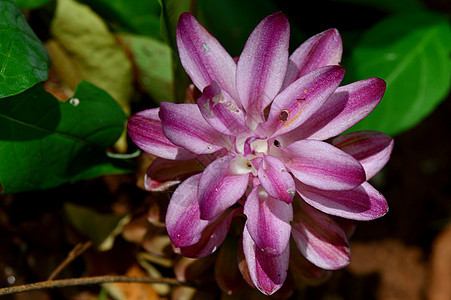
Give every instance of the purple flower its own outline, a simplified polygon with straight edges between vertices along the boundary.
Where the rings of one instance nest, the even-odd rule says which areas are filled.
[[[166,161],[180,160],[191,174],[176,189],[169,203],[166,218],[167,231],[173,243],[184,256],[203,257],[215,251],[224,240],[234,217],[246,218],[242,233],[242,250],[246,263],[246,274],[253,285],[265,294],[272,294],[282,286],[287,275],[291,236],[304,257],[319,268],[333,270],[346,266],[351,258],[346,234],[330,215],[356,220],[371,220],[386,214],[388,207],[385,198],[366,181],[373,176],[387,163],[393,146],[393,140],[384,134],[371,131],[349,133],[336,137],[368,115],[380,101],[385,91],[385,82],[378,78],[371,78],[339,87],[344,75],[344,68],[338,65],[342,55],[342,44],[338,31],[333,28],[311,37],[289,56],[289,26],[287,18],[280,12],[266,17],[252,32],[237,63],[215,38],[188,13],[181,14],[177,29],[177,44],[182,64],[195,85],[202,93],[195,103],[178,104],[163,102],[160,108],[146,110],[138,113],[129,120],[128,128],[131,138],[141,149],[160,158],[155,170],[150,167],[148,181],[155,183],[155,177]],[[181,169],[173,168],[179,180],[169,180],[166,186],[180,182]],[[198,170],[200,162],[204,167],[203,171]]]

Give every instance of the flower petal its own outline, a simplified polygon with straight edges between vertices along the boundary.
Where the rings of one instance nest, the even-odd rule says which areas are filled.
[[[296,181],[296,187],[298,192],[305,201],[312,206],[321,211],[328,214],[350,219],[362,221],[372,220],[380,217],[384,215],[388,212],[388,205],[383,195],[381,194],[367,182],[363,183],[355,189],[339,191],[327,191],[312,187]]]
[[[254,118],[248,120],[248,125],[257,124],[263,121],[263,110],[274,98],[280,90],[286,72],[288,57],[289,35],[289,24],[287,19],[283,13],[278,12],[267,17],[260,22],[251,34],[246,43],[237,65],[237,77],[236,81],[237,91],[241,102],[247,113],[248,118]]]
[[[342,135],[332,140],[332,144],[338,148],[351,155],[359,161],[365,169],[366,175],[366,179],[368,180],[378,173],[385,165],[389,160],[394,144],[393,138],[382,133],[374,131],[362,131],[360,132],[354,132]]]
[[[231,224],[232,220],[236,213],[243,209],[242,208],[238,208],[230,212],[225,212],[217,221],[213,222],[205,228],[200,239],[198,243],[190,246],[181,248],[180,252],[183,256],[195,258],[205,257],[216,251],[223,242],[226,237]]]
[[[348,100],[345,107],[340,110],[336,110],[341,106],[335,104],[336,98],[331,97],[312,118],[311,122],[307,121],[299,131],[303,130],[309,126],[318,130],[305,138],[324,140],[336,136],[350,128],[364,118],[378,105],[384,94],[386,86],[385,81],[379,78],[370,78],[339,87],[334,94],[348,94]],[[321,128],[319,124],[323,125]]]
[[[200,219],[200,212],[197,197],[197,188],[201,175],[200,173],[189,178],[179,185],[172,196],[168,206],[165,222],[168,234],[171,240],[176,247],[186,247],[197,243],[201,239],[202,233],[209,224],[211,222]]]
[[[230,163],[234,160],[232,156],[225,156],[217,159],[208,165],[206,169],[203,172],[199,184],[198,198],[200,210],[200,215],[202,219],[210,220],[218,217],[228,208],[238,201],[244,194],[248,185],[249,178],[249,174],[247,173],[240,175],[231,174],[229,167]]]
[[[316,112],[321,106],[338,87],[344,75],[344,68],[337,66],[328,66],[313,71],[300,78],[281,92],[273,101],[267,120],[264,126],[268,132],[271,132],[274,138],[284,133],[294,130]]]
[[[176,32],[177,45],[182,65],[196,86],[201,91],[215,80],[224,89],[237,100],[237,96],[235,84],[236,64],[234,60],[216,39],[196,20],[194,16],[188,13],[182,13],[179,19]]]
[[[245,225],[257,247],[259,249],[268,256],[278,256],[282,254],[289,244],[291,229],[290,221],[293,219],[293,212],[291,204],[275,199],[268,195],[262,187],[256,186],[248,196],[244,206],[244,214],[248,217]]]
[[[313,140],[301,140],[291,144],[284,149],[277,148],[279,151],[282,159],[295,177],[303,183],[323,190],[348,190],[356,187],[363,183],[366,179],[365,172],[361,164],[355,158],[341,150],[325,142]]]
[[[203,165],[199,161],[195,159],[180,161],[169,160],[157,157],[150,165],[145,175],[144,184],[146,190],[155,192],[158,191],[163,191],[172,186],[178,184],[186,178],[200,172],[204,169]]]
[[[163,127],[163,131],[166,136],[171,142],[192,152],[199,154],[207,154],[215,152],[226,146],[231,141],[227,141],[228,137],[224,136],[209,125],[202,116],[197,105],[195,104],[178,104],[166,102],[161,102],[160,113],[159,113]]]
[[[128,121],[127,126],[128,132],[134,143],[141,149],[146,152],[159,157],[175,160],[180,160],[189,159],[195,157],[195,154],[177,146],[167,139],[163,132],[161,122],[159,116],[159,108],[153,108],[155,109],[150,109],[139,112],[132,116]]]
[[[291,203],[295,194],[295,183],[290,173],[287,172],[287,168],[281,160],[275,157],[271,156],[264,156],[263,161],[261,165],[258,170],[258,177],[263,187],[270,196],[276,199],[281,200],[287,203]]]
[[[226,135],[235,136],[242,132],[248,131],[245,123],[245,118],[244,113],[237,105],[235,101],[225,90],[221,90],[220,86],[215,81],[213,83],[205,88],[201,97],[197,100],[197,104],[204,118],[212,127]]]
[[[342,54],[342,41],[339,33],[337,29],[333,28],[322,32],[310,38],[298,47],[289,58],[287,72],[284,82],[283,87],[284,88],[299,78],[316,69],[329,65],[337,65],[340,63]]]
[[[280,256],[268,256],[256,246],[246,227],[243,229],[243,241],[242,239],[244,256],[246,261],[248,271],[252,281],[256,288],[266,295],[271,295],[281,288],[286,278],[289,265],[289,247],[286,248]]]
[[[312,136],[317,132],[322,130],[322,128],[326,127],[328,123],[341,113],[345,108],[349,100],[349,94],[345,92],[335,92],[321,105],[321,107],[296,129],[283,134],[277,137],[278,142],[282,145],[286,146],[296,141],[306,139]],[[325,140],[321,138],[317,140]]]
[[[292,233],[298,248],[307,259],[315,265],[321,268],[329,270],[334,270],[342,268],[349,264],[350,260],[350,248],[345,233],[332,218],[310,206],[302,201],[300,208],[295,211],[295,219],[292,225],[293,228]]]

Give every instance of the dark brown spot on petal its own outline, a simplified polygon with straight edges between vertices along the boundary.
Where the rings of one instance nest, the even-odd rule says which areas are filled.
[[[289,111],[285,109],[286,110],[282,110],[279,114],[279,116],[278,120],[283,123],[287,121],[289,117]]]

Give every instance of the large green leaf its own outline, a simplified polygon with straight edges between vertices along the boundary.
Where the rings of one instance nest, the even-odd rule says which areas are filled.
[[[172,67],[172,52],[168,45],[159,40],[144,36],[128,34],[118,34],[122,44],[127,47],[132,56],[134,63],[138,70],[137,75],[140,84],[152,98],[154,100],[158,103],[162,101],[174,101],[174,87]]]
[[[151,36],[158,39],[161,39],[160,28],[160,11],[161,9],[158,0],[134,1],[132,6],[130,0],[79,0],[79,1],[87,4],[95,10],[100,15],[111,24],[119,30],[126,31],[133,33]]]
[[[44,46],[34,33],[21,13],[12,0],[2,0],[0,3],[0,98],[11,96],[20,93],[29,88],[37,83],[47,79],[48,73],[49,60]]]
[[[362,39],[355,48],[347,65],[347,73],[353,81],[373,76],[383,78],[387,84],[387,90],[379,106],[366,118],[351,130],[378,130],[391,135],[395,135],[410,128],[415,125],[432,112],[437,105],[445,98],[450,89],[451,81],[451,65],[450,61],[451,45],[451,30],[449,22],[442,16],[434,13],[417,11],[417,12],[396,15],[381,22],[364,34]]]
[[[50,2],[52,0],[14,0],[15,4],[21,9],[34,9],[44,5]]]
[[[81,82],[77,88],[73,97],[65,103],[60,102],[38,85],[18,95],[3,99],[0,103],[0,176],[0,183],[3,187],[5,193],[13,193],[32,190],[52,188],[64,183],[98,176],[103,174],[130,171],[130,166],[117,165],[117,161],[107,157],[106,148],[112,145],[119,137],[123,130],[126,117],[119,105],[104,91],[87,82]]]

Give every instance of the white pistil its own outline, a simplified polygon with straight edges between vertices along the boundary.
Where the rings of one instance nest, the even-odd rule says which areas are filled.
[[[242,156],[236,156],[231,162],[229,166],[229,169],[231,173],[237,175],[241,175],[246,174],[251,172],[255,175],[256,174],[256,170],[252,167],[252,165],[249,160]]]
[[[257,152],[264,153],[266,154],[268,150],[268,143],[266,139],[264,140],[256,140],[251,143],[251,147],[252,151]]]

